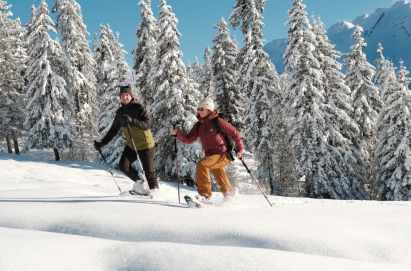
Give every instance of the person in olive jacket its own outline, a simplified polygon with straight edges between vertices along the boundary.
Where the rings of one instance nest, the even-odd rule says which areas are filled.
[[[140,179],[137,171],[131,166],[137,159],[135,151],[132,144],[130,136],[127,129],[127,124],[130,124],[130,132],[141,160],[150,189],[158,188],[158,184],[156,175],[154,171],[154,150],[155,143],[150,128],[150,119],[145,108],[138,99],[133,98],[132,92],[130,86],[120,87],[120,97],[122,105],[117,111],[112,126],[104,138],[99,142],[93,143],[97,151],[109,143],[118,133],[121,128],[127,140],[127,145],[123,152],[119,163],[119,167],[122,172],[135,182]]]

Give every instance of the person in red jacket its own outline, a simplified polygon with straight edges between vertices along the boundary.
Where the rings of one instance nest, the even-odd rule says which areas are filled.
[[[199,195],[195,197],[201,202],[205,204],[212,204],[210,199],[212,195],[209,171],[211,171],[217,181],[221,191],[225,197],[236,197],[239,189],[233,190],[225,171],[225,167],[231,162],[227,157],[227,145],[223,136],[218,133],[216,128],[213,123],[213,119],[217,117],[218,113],[214,108],[214,102],[209,98],[202,99],[198,106],[198,113],[197,117],[201,124],[198,130],[197,122],[187,135],[177,129],[172,130],[172,134],[182,143],[187,144],[191,144],[199,137],[205,154],[205,158],[199,161],[196,168],[196,181]],[[225,120],[219,117],[218,122],[223,132],[234,140],[237,150],[236,157],[240,159],[244,151],[244,147],[240,133],[229,123]]]

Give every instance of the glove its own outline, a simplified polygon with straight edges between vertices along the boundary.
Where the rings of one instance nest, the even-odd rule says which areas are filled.
[[[98,151],[102,150],[100,149],[105,145],[101,142],[94,141],[94,146],[97,151]]]
[[[131,124],[133,120],[133,119],[126,114],[124,114],[123,117],[123,121],[127,124]]]

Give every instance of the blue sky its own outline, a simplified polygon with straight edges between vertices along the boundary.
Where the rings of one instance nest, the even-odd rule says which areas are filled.
[[[207,44],[212,48],[212,40],[217,32],[213,27],[223,16],[227,22],[236,0],[168,0],[167,4],[171,6],[179,21],[178,28],[182,36],[180,40],[184,63],[193,62],[196,55],[202,64],[204,51]],[[140,7],[136,5],[140,0],[76,0],[81,5],[84,21],[91,35],[88,39],[92,42],[94,38],[94,33],[98,32],[100,24],[108,23],[114,32],[120,32],[120,42],[124,44],[124,48],[128,53],[125,58],[131,66],[134,58],[130,53],[137,41],[135,33],[140,21]],[[327,29],[336,22],[345,20],[350,22],[360,15],[373,12],[380,7],[390,7],[396,0],[304,0],[309,16],[313,15],[320,16]],[[263,23],[265,23],[264,36],[266,40],[265,44],[275,39],[287,37],[288,26],[284,25],[288,18],[287,12],[291,7],[292,0],[268,0],[265,10]],[[37,8],[40,2],[32,0],[5,0],[12,5],[13,18],[20,17],[23,24],[29,20],[30,14],[29,7],[34,4]],[[229,27],[231,33],[237,36],[237,40],[242,44],[243,34]],[[158,1],[152,0],[153,16],[158,17]],[[45,0],[50,8],[54,4],[55,0]],[[56,14],[51,14],[53,20]]]

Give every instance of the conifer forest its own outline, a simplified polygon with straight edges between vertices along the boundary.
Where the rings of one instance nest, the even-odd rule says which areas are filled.
[[[55,160],[85,161],[103,163],[102,159],[93,146],[93,141],[103,138],[110,128],[117,110],[121,105],[118,88],[130,85],[134,95],[148,110],[151,120],[151,129],[156,142],[155,169],[158,178],[164,181],[177,182],[176,158],[170,134],[173,123],[180,123],[180,129],[188,134],[197,121],[197,104],[202,99],[208,97],[214,100],[218,112],[228,116],[228,120],[242,135],[246,151],[250,152],[258,168],[254,173],[263,189],[272,195],[326,199],[404,201],[411,201],[411,92],[409,88],[410,78],[403,62],[397,68],[384,54],[383,44],[378,44],[379,58],[369,64],[363,50],[366,46],[363,28],[358,25],[352,28],[351,39],[344,41],[352,46],[348,52],[338,52],[327,36],[326,27],[319,17],[309,17],[301,0],[291,0],[288,15],[287,47],[283,57],[286,69],[278,71],[264,50],[264,10],[267,0],[251,0],[221,1],[225,5],[234,5],[230,16],[214,23],[215,35],[208,45],[204,44],[203,64],[196,58],[194,63],[183,64],[177,16],[165,0],[139,0],[141,21],[135,31],[138,41],[131,52],[125,52],[121,43],[121,35],[107,24],[100,25],[100,30],[92,38],[84,23],[79,0],[38,0],[31,8],[30,20],[26,22],[11,18],[13,9],[6,1],[0,0],[0,139],[7,142],[5,152],[23,154],[35,149],[48,149],[53,151]],[[178,169],[180,181],[191,186],[195,185],[195,164],[205,156],[199,141],[189,145],[178,144]],[[110,167],[117,168],[126,140],[120,133],[102,150]],[[237,168],[230,164],[226,171],[235,186]],[[133,54],[133,68],[125,61],[125,53]],[[244,36],[238,38],[230,34],[230,29],[239,29]],[[236,38],[245,43],[240,48]],[[55,13],[55,20],[51,19],[50,12]],[[19,142],[24,143],[20,150]]]

